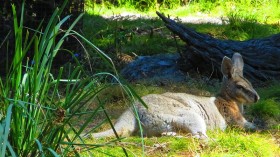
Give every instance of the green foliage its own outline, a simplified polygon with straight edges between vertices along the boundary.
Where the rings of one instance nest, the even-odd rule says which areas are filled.
[[[111,6],[122,7],[132,7],[141,11],[147,11],[153,9],[166,8],[171,9],[180,5],[186,4],[184,0],[113,0],[105,1],[103,0],[98,2],[95,4],[111,7]],[[85,1],[88,3],[90,3],[89,0]]]
[[[280,106],[279,97],[278,100],[276,98],[272,98],[270,99],[263,100],[259,102],[258,103],[251,107],[251,111],[254,116],[267,117],[267,116],[273,118],[278,118],[276,119],[280,120]]]
[[[275,26],[269,26],[263,25],[257,22],[257,20],[253,17],[244,17],[236,15],[229,15],[229,25],[227,25],[225,33],[225,35],[229,36],[233,36],[235,39],[243,41],[244,40],[252,39],[257,38],[264,37],[268,36],[267,32],[268,32],[272,33],[270,34],[277,33],[277,28],[275,27],[276,29],[272,28]]]
[[[15,53],[12,64],[6,78],[1,78],[1,102],[2,106],[1,111],[3,115],[2,121],[5,122],[5,128],[9,127],[9,132],[5,132],[8,138],[4,139],[11,147],[8,152],[5,152],[5,147],[1,147],[3,151],[1,156],[11,155],[28,156],[45,155],[49,154],[57,155],[54,150],[57,149],[60,141],[66,137],[62,137],[65,131],[66,130],[62,129],[64,124],[60,124],[64,119],[67,113],[65,109],[71,107],[63,103],[59,100],[55,100],[55,97],[58,93],[59,80],[62,78],[59,74],[56,81],[50,73],[50,71],[53,59],[63,42],[65,38],[69,33],[74,25],[74,23],[66,32],[64,36],[56,43],[56,37],[59,32],[60,27],[70,16],[66,17],[59,22],[57,16],[61,14],[61,10],[56,10],[51,18],[51,19],[43,34],[35,32],[30,41],[27,42],[29,33],[26,33],[25,41],[23,41],[23,17],[24,5],[22,8],[22,15],[19,24],[17,19],[15,7],[13,5],[15,41]],[[27,50],[29,52],[31,44],[34,44],[34,55],[31,65],[29,58],[25,64]],[[76,82],[79,76],[79,71],[78,67],[71,76],[73,78],[69,82]],[[66,4],[64,2],[62,9]],[[60,68],[60,74],[63,71]],[[25,73],[21,72],[25,69]]]
[[[271,82],[270,85],[266,86],[268,87],[261,88],[259,92],[262,97],[260,98],[264,100],[266,100],[264,99],[275,98],[279,98],[280,96],[280,86],[279,82],[275,81],[276,82]]]
[[[275,84],[275,82],[273,83],[267,87],[263,88],[260,89],[259,93],[261,98],[259,102],[251,106],[249,109],[250,114],[251,114],[257,117],[262,117],[267,119],[271,118],[276,120],[276,121],[280,122],[280,84],[276,82]]]

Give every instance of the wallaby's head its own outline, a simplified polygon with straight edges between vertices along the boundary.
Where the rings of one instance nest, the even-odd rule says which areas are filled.
[[[220,95],[227,99],[233,100],[240,104],[257,102],[259,100],[259,96],[249,81],[243,77],[243,71],[244,63],[242,57],[239,53],[235,53],[231,59],[225,56],[222,61],[221,70],[223,74],[223,80],[222,87],[220,93]]]

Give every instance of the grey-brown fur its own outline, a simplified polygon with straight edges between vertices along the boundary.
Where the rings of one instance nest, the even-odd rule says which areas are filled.
[[[207,129],[213,129],[217,128],[224,130],[229,125],[235,125],[247,129],[255,129],[255,126],[251,123],[246,121],[242,115],[239,108],[244,103],[252,103],[258,101],[259,97],[249,81],[243,77],[243,60],[241,54],[235,53],[232,58],[224,57],[221,68],[224,77],[221,89],[216,97],[204,97],[192,95],[184,93],[174,93],[152,94],[142,97],[143,101],[147,104],[148,109],[138,102],[134,103],[136,108],[142,125],[145,136],[159,136],[165,133],[177,132],[178,130],[191,133],[194,137],[202,138],[207,137],[206,132]],[[132,135],[140,130],[134,113],[131,107],[122,114],[114,126],[119,136],[123,137]],[[111,129],[103,132],[90,134],[95,138],[110,137],[115,136]]]

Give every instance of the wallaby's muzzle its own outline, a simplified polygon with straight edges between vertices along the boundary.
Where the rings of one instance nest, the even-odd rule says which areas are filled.
[[[260,98],[259,95],[256,93],[254,101],[255,104]]]

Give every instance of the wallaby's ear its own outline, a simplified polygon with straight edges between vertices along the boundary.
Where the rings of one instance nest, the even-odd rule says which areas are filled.
[[[233,69],[233,65],[231,59],[226,56],[225,56],[222,61],[221,70],[223,74],[223,76],[228,77],[226,78],[231,78],[232,76]]]
[[[233,65],[234,69],[234,73],[236,74],[240,74],[238,75],[243,76],[243,72],[244,62],[242,56],[238,53],[234,53],[233,57],[232,58]]]

